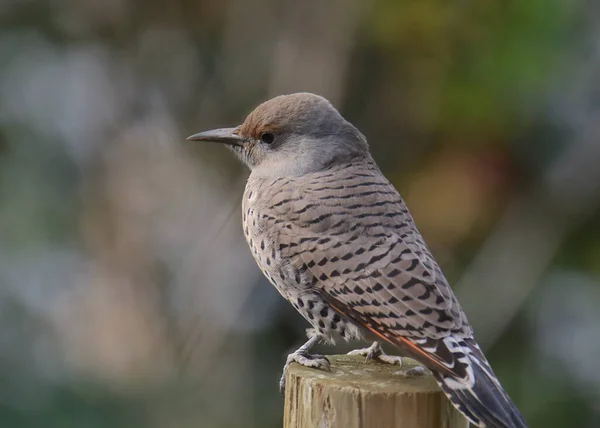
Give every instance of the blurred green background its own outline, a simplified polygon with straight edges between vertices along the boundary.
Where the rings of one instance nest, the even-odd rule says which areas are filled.
[[[184,144],[185,136],[205,129],[237,125],[256,104],[278,94],[307,90],[326,96],[368,137],[375,159],[404,196],[423,234],[454,287],[499,378],[532,427],[600,427],[600,28],[600,3],[582,0],[473,1],[413,0],[254,1],[234,0],[2,0],[0,12],[0,428],[128,427],[265,427],[281,427],[282,401],[276,386],[286,354],[302,342],[306,324],[261,276],[247,249],[240,228],[240,199],[247,171],[220,146]],[[346,345],[327,352],[350,350]]]

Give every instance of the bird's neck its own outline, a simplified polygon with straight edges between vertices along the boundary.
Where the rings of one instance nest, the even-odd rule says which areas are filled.
[[[318,176],[328,172],[335,173],[341,170],[345,170],[350,165],[358,167],[363,164],[368,169],[378,168],[371,156],[368,154],[346,159],[342,162],[335,162],[328,166],[314,171],[295,171],[289,168],[279,170],[275,168],[264,168],[259,167],[252,169],[251,173],[248,180],[248,184],[252,187],[256,187],[269,186],[273,183],[288,179],[292,179],[295,181],[302,181],[302,179],[313,180]]]
[[[301,177],[342,167],[350,163],[374,163],[372,156],[368,153],[359,153],[346,156],[338,156],[327,158],[328,157],[309,159],[303,159],[291,156],[285,159],[278,159],[272,162],[264,162],[252,168],[251,173],[251,177],[270,179],[275,179],[283,177]]]

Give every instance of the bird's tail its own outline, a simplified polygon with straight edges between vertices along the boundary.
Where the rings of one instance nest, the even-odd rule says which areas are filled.
[[[526,428],[526,424],[519,411],[502,388],[491,368],[475,341],[467,340],[461,343],[468,348],[469,352],[463,352],[469,361],[472,371],[469,383],[440,372],[434,372],[435,377],[444,392],[456,408],[460,411],[475,425],[479,427],[496,428]]]

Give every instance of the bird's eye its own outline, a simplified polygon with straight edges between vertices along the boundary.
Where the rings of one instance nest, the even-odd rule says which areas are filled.
[[[274,141],[275,137],[273,133],[265,132],[266,133],[262,133],[260,137],[261,141],[266,144],[270,144]]]

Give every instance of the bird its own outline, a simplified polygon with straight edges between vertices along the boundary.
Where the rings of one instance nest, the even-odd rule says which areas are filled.
[[[381,342],[391,344],[429,369],[451,403],[475,426],[497,428],[523,428],[526,422],[501,385],[474,337],[473,330],[449,284],[427,246],[400,194],[381,171],[370,153],[366,137],[340,114],[326,98],[311,93],[295,93],[275,97],[257,106],[238,127],[209,130],[192,135],[186,140],[224,143],[250,170],[242,199],[243,233],[258,267],[279,292],[312,326],[307,331],[308,341],[287,357],[280,386],[284,386],[286,370],[292,362],[317,369],[330,370],[326,356],[310,353],[317,343],[332,343],[335,339],[356,340],[376,339],[369,348],[353,351],[370,359],[396,364],[402,359],[383,353]],[[410,374],[417,376],[425,371],[419,366]]]

